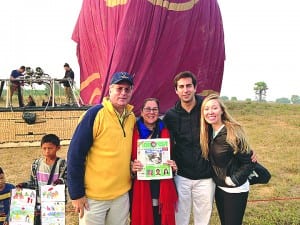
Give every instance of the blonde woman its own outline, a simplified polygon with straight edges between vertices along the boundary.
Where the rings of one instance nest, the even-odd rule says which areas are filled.
[[[201,123],[200,142],[202,150],[202,154],[204,158],[210,161],[212,168],[212,175],[217,187],[216,186],[215,198],[220,220],[222,225],[241,225],[246,207],[250,184],[247,178],[253,169],[255,164],[251,160],[252,151],[251,151],[243,129],[240,124],[233,119],[228,112],[224,104],[221,100],[219,96],[215,94],[211,94],[204,99],[201,109]]]

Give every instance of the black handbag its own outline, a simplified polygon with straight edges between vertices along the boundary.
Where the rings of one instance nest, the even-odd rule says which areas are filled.
[[[22,117],[24,121],[28,124],[34,124],[36,120],[36,113],[28,112],[23,112],[23,113]]]
[[[248,178],[250,185],[257,184],[267,184],[271,178],[271,175],[269,171],[263,166],[259,163],[256,163],[255,167],[251,174],[250,174]]]

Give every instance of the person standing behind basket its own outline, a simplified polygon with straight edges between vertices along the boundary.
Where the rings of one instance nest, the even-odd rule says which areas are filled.
[[[132,196],[131,225],[175,225],[175,209],[177,201],[177,193],[173,179],[151,180],[140,180],[134,179],[133,183]],[[170,138],[169,132],[166,128],[163,122],[159,117],[159,103],[158,99],[152,98],[148,98],[144,100],[141,112],[141,116],[137,121],[133,135],[132,164],[131,168],[134,175],[138,171],[142,170],[143,166],[140,161],[137,160],[137,145],[138,139],[159,138]],[[167,162],[171,167],[175,173],[177,168],[175,161],[170,160]]]
[[[250,184],[249,185],[248,177],[254,168],[254,164],[251,159],[252,151],[251,151],[244,131],[240,124],[235,121],[228,112],[225,106],[218,95],[212,94],[204,98],[201,109],[201,123],[200,142],[202,150],[202,154],[204,158],[210,161],[213,172],[213,178],[216,184],[215,199],[220,220],[222,225],[241,225],[246,207]]]
[[[19,80],[24,74],[25,70],[25,66],[20,66],[20,68],[12,71],[10,77],[10,103],[12,106],[12,97],[15,91],[17,91],[19,107],[23,107],[24,105],[22,93],[22,89],[21,86],[23,82]]]
[[[64,87],[65,96],[66,98],[67,104],[71,104],[74,103],[74,97],[73,93],[72,88],[74,81],[74,73],[72,69],[70,67],[68,63],[65,63],[64,66],[65,72],[64,79],[66,79],[66,80],[62,82]]]
[[[30,94],[27,99],[27,103],[26,106],[29,107],[35,107],[36,105],[36,103],[34,99]]]
[[[100,224],[113,225],[124,225],[127,223],[129,210],[129,197],[128,192],[131,187],[130,160],[131,156],[133,129],[136,121],[132,106],[128,104],[131,98],[133,89],[133,78],[128,72],[118,72],[112,75],[109,88],[109,96],[104,98],[102,103],[91,108],[83,115],[73,135],[68,152],[68,189],[76,213],[79,213],[79,225],[96,225]]]

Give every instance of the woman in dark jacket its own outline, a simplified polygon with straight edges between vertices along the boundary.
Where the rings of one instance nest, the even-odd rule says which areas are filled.
[[[217,186],[215,194],[215,198],[220,220],[222,225],[241,225],[246,207],[250,184],[247,178],[253,170],[255,164],[252,162],[251,157],[252,154],[243,129],[240,124],[235,121],[230,115],[218,95],[214,94],[211,94],[204,99],[201,109],[201,123],[200,142],[202,149],[202,153],[203,157],[209,160],[212,166],[213,178]]]

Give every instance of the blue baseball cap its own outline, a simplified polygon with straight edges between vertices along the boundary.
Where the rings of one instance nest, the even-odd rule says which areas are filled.
[[[114,73],[111,79],[110,85],[111,84],[116,84],[122,81],[128,82],[132,87],[133,83],[133,76],[126,72],[118,72]]]

